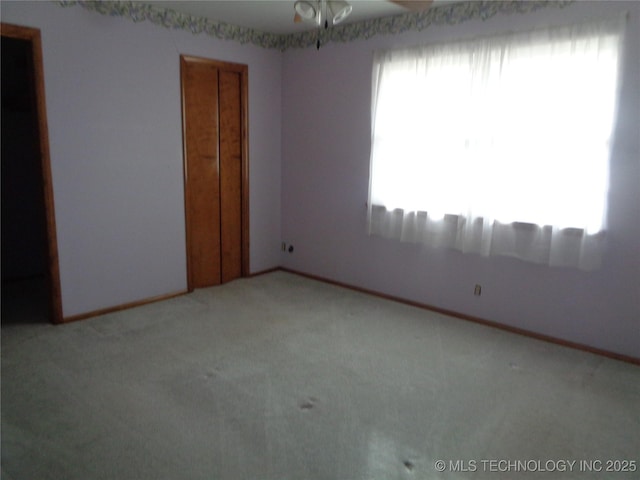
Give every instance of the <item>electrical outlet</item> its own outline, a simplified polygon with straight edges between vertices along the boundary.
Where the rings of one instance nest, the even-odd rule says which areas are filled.
[[[474,295],[476,296],[480,296],[482,288],[480,284],[476,284],[474,290]]]

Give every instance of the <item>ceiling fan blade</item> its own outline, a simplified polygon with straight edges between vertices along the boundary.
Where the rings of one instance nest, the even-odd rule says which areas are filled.
[[[418,12],[427,10],[432,4],[434,0],[388,0],[391,2],[398,5],[403,7],[413,12]]]

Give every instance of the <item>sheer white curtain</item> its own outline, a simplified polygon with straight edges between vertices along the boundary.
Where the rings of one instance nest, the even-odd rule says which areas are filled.
[[[615,114],[619,56],[624,19],[587,24],[394,51],[377,52],[373,58],[372,141],[369,199],[369,233],[486,255],[502,254],[551,265],[572,266],[587,270],[599,266],[606,226],[609,154]]]

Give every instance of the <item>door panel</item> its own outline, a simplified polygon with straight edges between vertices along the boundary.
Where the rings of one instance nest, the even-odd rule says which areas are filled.
[[[241,212],[242,198],[241,179],[242,175],[241,118],[240,77],[237,72],[221,71],[219,77],[220,107],[220,148],[221,232],[222,267],[221,276],[223,283],[242,276],[242,258],[241,251],[242,239]]]
[[[218,140],[218,69],[213,66],[202,63],[185,63],[183,79],[185,138],[187,188],[187,235],[189,247],[189,271],[192,289],[219,284],[221,267],[220,234],[220,206]]]

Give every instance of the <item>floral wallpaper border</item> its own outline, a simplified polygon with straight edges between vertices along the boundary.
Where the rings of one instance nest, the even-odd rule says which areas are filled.
[[[170,9],[147,4],[139,1],[81,0],[61,0],[56,3],[66,7],[78,5],[84,8],[104,15],[125,17],[135,22],[149,21],[154,24],[168,28],[185,30],[197,34],[203,33],[219,39],[235,41],[244,44],[249,43],[265,48],[271,48],[283,51],[292,48],[305,48],[316,45],[319,37],[322,44],[330,42],[346,42],[370,38],[376,35],[395,34],[411,31],[420,31],[432,25],[454,25],[475,19],[486,20],[498,14],[523,14],[550,7],[563,8],[576,0],[490,0],[448,4],[432,8],[425,12],[404,14],[335,26],[326,31],[313,30],[301,33],[285,34],[274,34],[181,13]]]

